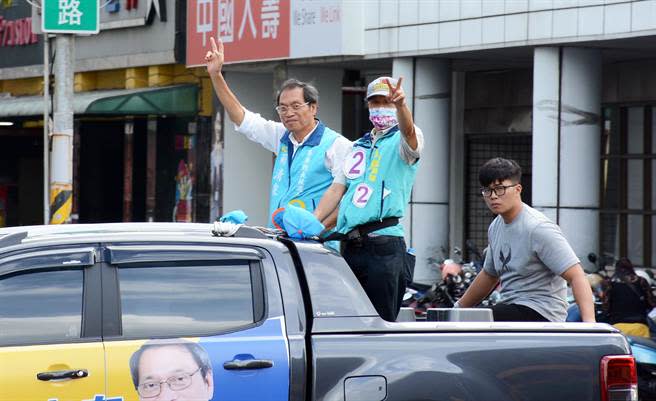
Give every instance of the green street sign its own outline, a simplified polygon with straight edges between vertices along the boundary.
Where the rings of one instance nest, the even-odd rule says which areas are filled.
[[[42,28],[43,32],[56,33],[90,34],[98,33],[99,29],[99,0],[42,0]]]

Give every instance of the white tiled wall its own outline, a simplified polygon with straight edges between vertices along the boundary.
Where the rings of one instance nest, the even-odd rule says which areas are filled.
[[[631,29],[633,31],[637,31],[650,29],[654,29],[656,18],[656,1],[646,1],[642,2],[632,3],[632,16],[631,20],[632,24]]]
[[[528,15],[527,13],[520,13],[518,14],[512,14],[504,16],[505,34],[505,42],[523,41],[527,39]]]
[[[528,12],[529,0],[505,0],[505,14]]]
[[[467,20],[460,22],[460,46],[470,46],[481,45],[482,41],[482,20],[479,18],[475,19]]]
[[[578,0],[578,6],[581,7],[598,5],[602,5],[606,2],[603,0]],[[574,1],[570,1],[570,5],[572,3],[574,3]]]
[[[461,0],[460,8],[461,8],[460,18],[463,19],[480,18],[482,15],[482,2],[479,0]]]
[[[631,29],[631,3],[625,3],[623,4],[614,4],[606,6],[604,11],[606,16],[604,19],[604,33],[608,34],[629,32]]]
[[[365,30],[370,29],[375,29],[380,26],[379,17],[379,8],[368,3],[367,2],[368,6],[364,9],[364,18]]]
[[[375,54],[380,53],[378,48],[379,40],[379,30],[366,30],[365,33],[365,54]]]
[[[399,28],[399,33],[398,48],[399,52],[410,51],[416,50],[419,46],[418,37],[419,26],[414,25],[412,26],[407,26]]]
[[[573,7],[573,4],[576,5],[576,0],[553,0],[553,8],[555,9],[568,8]]]
[[[397,52],[398,48],[399,28],[389,28],[387,29],[383,29],[379,31],[379,51],[382,53],[390,53]]]
[[[423,50],[434,49],[439,47],[439,26],[436,24],[429,25],[423,25],[419,26],[418,36],[419,44],[418,42],[419,50]]]
[[[439,3],[439,21],[445,21],[456,20],[460,19],[460,0],[440,0]]]
[[[482,18],[482,29],[483,33],[482,38],[484,44],[499,43],[504,41],[504,16],[493,16],[495,17]]]
[[[403,0],[399,5],[399,22],[401,25],[416,24],[419,22],[418,18],[419,8],[419,4],[420,0]]]
[[[540,12],[534,12],[529,14],[528,25],[529,30],[528,35],[529,40],[549,39],[552,37],[553,19],[553,11],[542,11]]]
[[[604,6],[597,6],[595,7],[586,7],[578,9],[578,35],[580,36],[599,35],[603,33],[604,10]]]
[[[380,10],[379,14],[380,24],[381,27],[393,27],[399,25],[399,9],[401,6],[410,8],[417,7],[416,2],[409,2],[405,0],[395,1],[384,1],[380,1]]]
[[[529,11],[533,12],[534,11],[548,10],[552,9],[554,5],[553,6],[554,1],[552,0],[529,0]]]
[[[500,46],[542,44],[613,38],[624,36],[639,36],[643,34],[653,35],[656,30],[656,0],[631,1],[625,0],[360,0],[366,2],[365,21],[365,46],[367,55],[401,52],[406,54],[415,51],[449,52],[473,48],[494,48]]]
[[[439,48],[459,47],[460,43],[460,21],[454,21],[450,22],[446,22],[439,24]]]
[[[419,23],[434,22],[439,21],[439,2],[435,1],[420,0],[418,7],[419,11],[418,13]]]
[[[486,16],[499,15],[504,13],[505,7],[505,0],[489,0],[482,2],[482,16]]]
[[[553,11],[554,16],[553,19],[553,38],[573,37],[577,35],[577,31],[578,9],[565,9],[563,10],[557,10]]]

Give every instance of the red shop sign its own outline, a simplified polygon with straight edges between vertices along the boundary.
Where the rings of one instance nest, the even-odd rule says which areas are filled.
[[[210,46],[209,38],[213,36],[221,39],[225,47],[226,62],[248,61],[287,58],[290,53],[290,0],[189,0],[187,14],[187,65],[204,65],[204,57]]]

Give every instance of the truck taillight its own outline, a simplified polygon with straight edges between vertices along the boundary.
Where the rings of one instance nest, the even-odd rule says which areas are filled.
[[[629,355],[612,355],[610,356],[604,356],[601,361],[600,366],[601,398],[602,401],[637,401],[638,399],[636,363],[634,357]]]

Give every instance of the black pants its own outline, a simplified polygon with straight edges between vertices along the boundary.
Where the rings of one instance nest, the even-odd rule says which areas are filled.
[[[498,304],[491,307],[493,314],[494,321],[513,321],[517,322],[522,321],[522,322],[533,321],[543,322],[550,321],[536,311],[524,305],[510,304]]]
[[[342,245],[342,254],[361,284],[380,316],[387,321],[395,321],[399,312],[407,281],[405,270],[406,246],[403,237],[385,236],[367,237],[361,240],[345,241]]]

